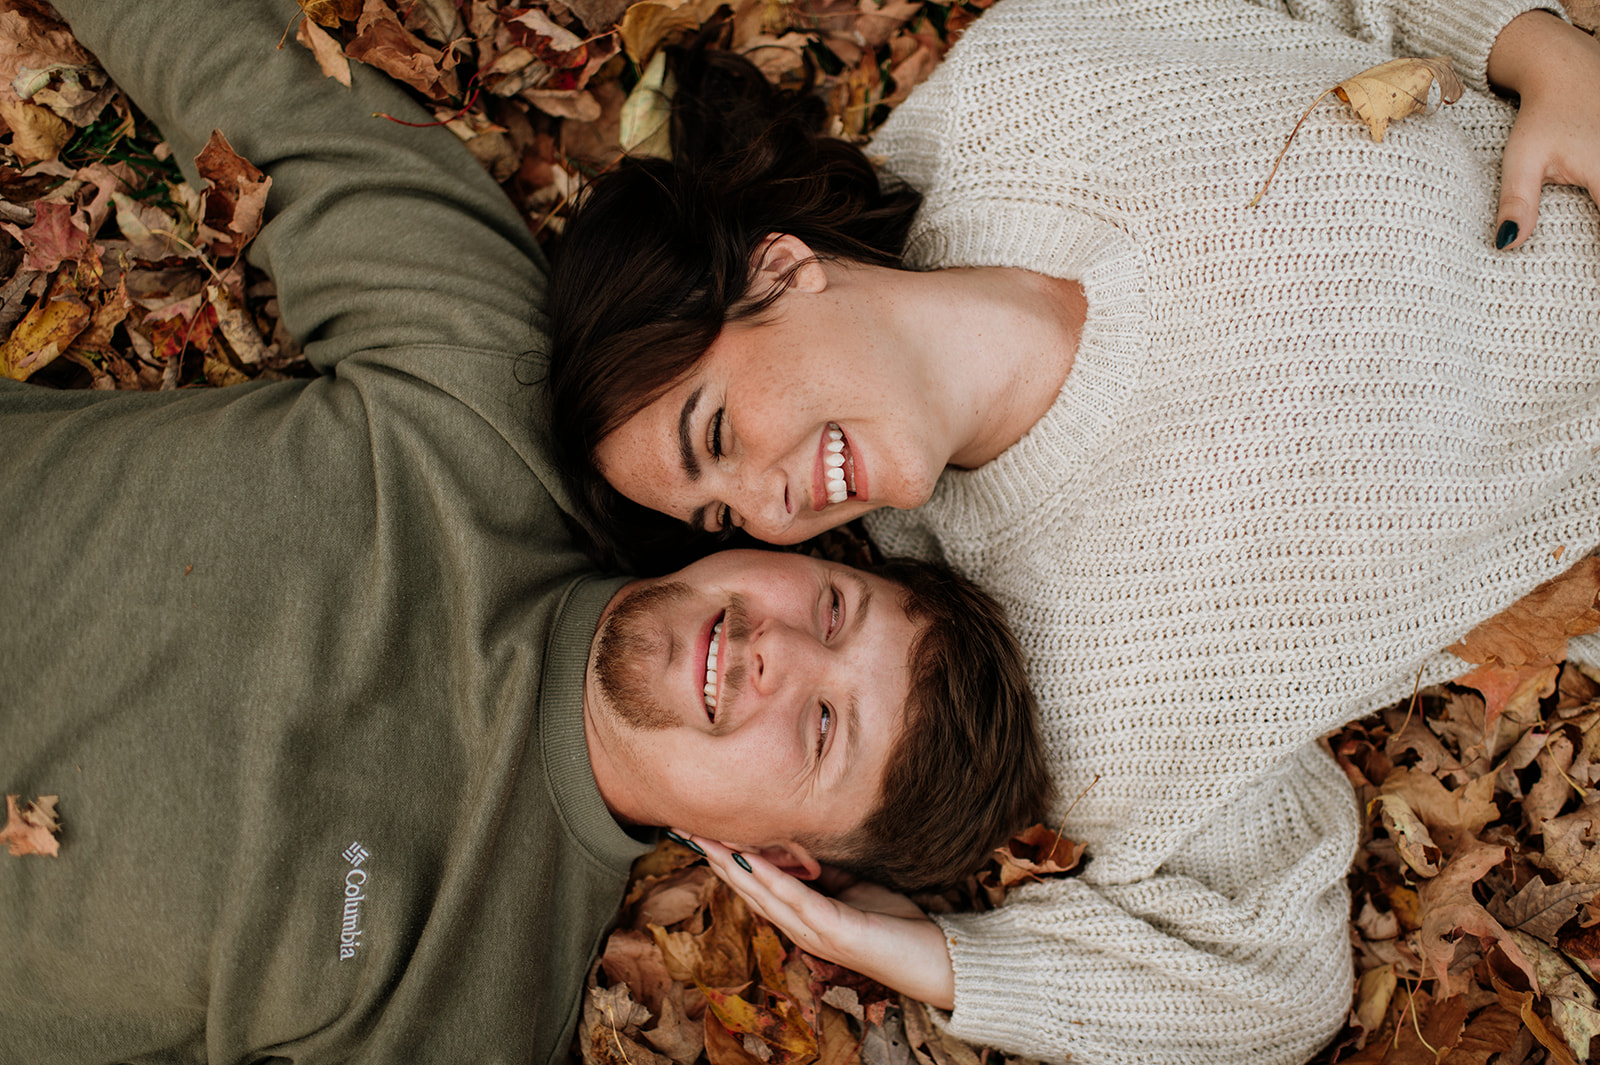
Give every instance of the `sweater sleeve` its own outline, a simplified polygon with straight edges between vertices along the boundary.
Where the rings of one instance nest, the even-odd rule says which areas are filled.
[[[168,0],[108,4],[100,0],[62,0],[55,6],[110,74],[159,126],[191,182],[197,180],[192,160],[214,129],[222,131],[236,150],[272,177],[267,224],[249,251],[250,260],[275,278],[285,323],[319,369],[328,370],[353,351],[381,352],[419,343],[516,353],[535,346],[535,310],[544,282],[540,253],[527,228],[505,196],[453,135],[441,128],[409,128],[375,113],[424,124],[432,120],[395,83],[371,68],[353,64],[350,90],[323,76],[307,50],[293,41],[277,46],[301,13],[293,0]]]
[[[1345,873],[1356,842],[1357,817],[1348,786],[1331,758],[1311,746],[1287,761],[1283,770],[1240,796],[1153,876],[1122,884],[1093,884],[1093,864],[1082,877],[1034,884],[989,913],[940,917],[956,972],[955,1008],[947,1027],[963,1039],[1043,1059],[1087,1065],[1133,1061],[1159,1065],[1296,1065],[1325,1043],[1341,1024],[1353,990]]]
[[[1385,47],[1396,55],[1443,55],[1449,57],[1466,84],[1477,91],[1490,91],[1487,76],[1488,55],[1502,29],[1516,16],[1531,10],[1546,10],[1565,17],[1557,0],[1256,0],[1261,6],[1282,10],[1298,19]]]

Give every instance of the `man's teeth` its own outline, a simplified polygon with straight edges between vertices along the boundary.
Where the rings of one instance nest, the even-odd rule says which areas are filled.
[[[845,445],[842,432],[838,426],[830,423],[827,434],[827,443],[824,450],[824,460],[828,503],[833,504],[842,503],[850,496],[845,471],[846,462]]]
[[[713,710],[717,709],[717,699],[718,653],[723,622],[718,621],[713,628],[705,665],[704,702],[708,709]]]

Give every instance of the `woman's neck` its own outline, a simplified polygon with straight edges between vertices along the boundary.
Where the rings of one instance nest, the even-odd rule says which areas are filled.
[[[1073,365],[1088,307],[1081,283],[1052,278],[1023,269],[995,267],[944,270],[904,276],[906,298],[894,301],[900,326],[925,365],[926,383],[938,398],[952,446],[949,465],[971,469],[988,463],[1022,438],[1053,404]]]

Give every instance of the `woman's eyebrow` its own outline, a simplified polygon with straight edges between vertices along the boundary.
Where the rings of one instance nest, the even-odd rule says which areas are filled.
[[[691,420],[704,389],[703,385],[694,390],[686,399],[680,413],[678,424],[678,438],[679,452],[682,468],[690,481],[697,481],[700,475],[700,469],[692,439]]]

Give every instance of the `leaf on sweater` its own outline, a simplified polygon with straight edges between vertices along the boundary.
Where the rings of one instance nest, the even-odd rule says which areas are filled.
[[[986,868],[980,875],[980,881],[987,887],[997,887],[1003,892],[1020,882],[1064,875],[1076,867],[1086,849],[1084,845],[1064,838],[1055,830],[1041,824],[1036,824],[1013,837],[994,852],[999,867]]]
[[[236,153],[220,131],[213,130],[210,139],[195,159],[196,170],[211,183],[203,196],[204,212],[201,235],[209,239],[216,254],[236,257],[254,237],[261,227],[271,179]]]
[[[1464,86],[1454,72],[1449,59],[1444,57],[1406,57],[1387,61],[1348,78],[1316,97],[1292,129],[1267,178],[1248,206],[1256,206],[1264,196],[1285,154],[1302,124],[1322,99],[1331,94],[1344,101],[1367,126],[1373,141],[1382,142],[1389,123],[1417,113],[1432,113],[1442,104],[1454,103],[1464,91]]]
[[[350,58],[374,67],[423,94],[430,100],[441,101],[458,97],[461,90],[454,69],[457,62],[457,52],[433,47],[406,29],[392,11],[382,4],[368,0],[361,14],[356,37],[346,44],[345,52]]]
[[[362,0],[298,0],[299,5],[309,21],[324,27],[337,28],[342,21],[353,21],[360,15],[362,8]]]
[[[315,21],[309,18],[302,21],[296,33],[297,41],[311,51],[323,74],[348,88],[351,84],[350,64],[339,42]]]
[[[8,794],[6,798],[7,820],[4,828],[0,830],[0,840],[6,844],[10,854],[14,856],[34,855],[58,857],[59,845],[56,835],[60,827],[56,811],[59,796],[51,795],[39,796],[35,801],[20,803],[20,795]]]

